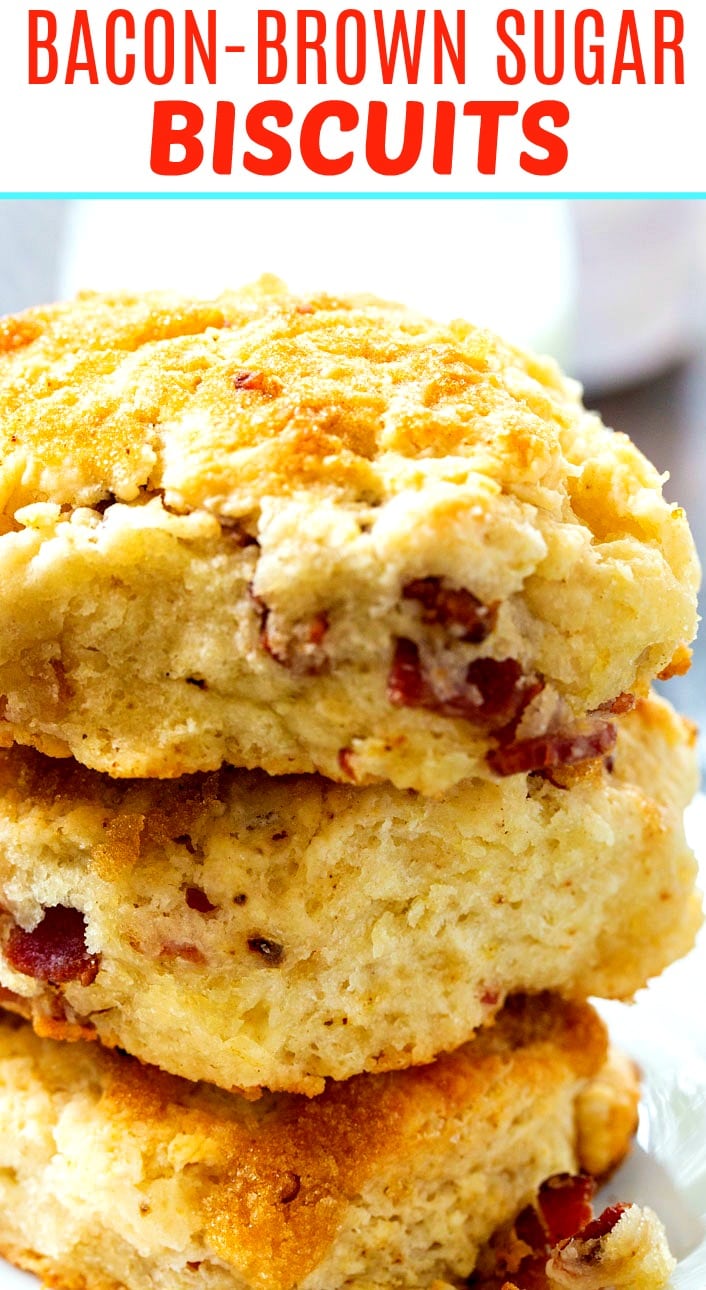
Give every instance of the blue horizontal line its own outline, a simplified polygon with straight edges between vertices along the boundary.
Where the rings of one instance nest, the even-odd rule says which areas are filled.
[[[543,193],[514,191],[492,192],[451,191],[447,192],[419,191],[371,192],[367,191],[275,192],[185,192],[140,191],[0,191],[0,199],[9,200],[254,200],[442,200],[533,200],[706,200],[705,191],[605,191],[601,192],[573,191]]]

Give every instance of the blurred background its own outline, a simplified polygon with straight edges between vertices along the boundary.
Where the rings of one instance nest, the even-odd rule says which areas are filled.
[[[205,295],[252,280],[264,271],[280,274],[297,290],[366,291],[402,300],[441,319],[461,315],[490,326],[521,344],[555,354],[569,372],[584,382],[587,404],[599,410],[608,424],[627,432],[662,471],[671,472],[666,494],[686,507],[706,565],[706,202],[664,201],[321,201],[274,201],[0,202],[0,313],[72,294],[79,289],[174,287]],[[689,676],[669,683],[669,698],[706,728],[706,627]]]

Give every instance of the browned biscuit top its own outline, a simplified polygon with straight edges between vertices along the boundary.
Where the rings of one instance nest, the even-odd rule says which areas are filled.
[[[608,500],[575,486],[570,463],[584,455],[573,434],[583,414],[576,385],[564,379],[553,362],[530,357],[470,323],[435,324],[398,306],[361,296],[346,300],[322,295],[298,300],[274,279],[264,279],[254,287],[202,303],[167,294],[82,296],[70,303],[34,309],[0,323],[0,445],[6,468],[14,460],[16,502],[50,501],[69,506],[94,505],[111,497],[129,501],[141,494],[160,493],[176,508],[204,507],[226,515],[247,514],[263,496],[314,488],[376,503],[400,487],[399,473],[421,485],[434,460],[449,459],[457,477],[474,471],[521,498],[535,502],[553,495],[553,509],[564,504],[602,536],[624,529]],[[622,435],[614,439],[615,467],[629,489],[657,486],[657,474]],[[646,514],[638,525],[642,537],[649,522]]]

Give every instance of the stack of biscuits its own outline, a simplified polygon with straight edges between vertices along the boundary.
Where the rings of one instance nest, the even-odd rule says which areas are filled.
[[[588,1175],[606,1175],[626,1151],[635,1120],[634,1070],[613,1054],[587,996],[626,999],[690,947],[701,917],[681,816],[695,786],[694,730],[649,690],[654,678],[686,670],[696,619],[697,561],[684,514],[662,498],[660,477],[626,437],[607,430],[557,369],[464,322],[441,326],[375,299],[297,298],[271,279],[207,303],[166,295],[87,296],[0,322],[0,1003],[0,1249],[62,1290],[361,1290],[450,1286],[664,1286],[672,1265],[660,1228],[644,1210],[619,1206],[591,1225]]]

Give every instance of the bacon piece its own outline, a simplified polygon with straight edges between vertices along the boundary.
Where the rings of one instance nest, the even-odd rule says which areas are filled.
[[[309,625],[308,636],[306,643],[315,646],[320,646],[323,642],[327,634],[329,625],[326,613],[318,613],[311,621]]]
[[[352,761],[353,751],[350,747],[345,747],[339,751],[337,760],[340,768],[349,779],[355,782],[356,776]]]
[[[246,370],[236,374],[233,379],[233,385],[236,390],[261,390],[264,382],[264,373],[261,371],[250,371]]]
[[[496,1006],[500,1000],[500,992],[496,987],[485,986],[480,995],[480,1001],[483,1006],[490,1007]]]
[[[200,888],[193,886],[186,888],[185,897],[187,906],[191,909],[203,914],[209,913],[216,910],[217,906],[211,903],[205,892]]]
[[[462,687],[448,695],[440,695],[424,670],[416,643],[405,638],[397,638],[388,678],[387,696],[394,706],[423,707],[447,717],[462,718],[491,729],[501,729],[518,720],[528,703],[544,686],[540,679],[524,676],[520,663],[513,659],[478,658],[468,666]]]
[[[430,707],[434,701],[434,695],[423,674],[418,646],[413,642],[405,638],[396,638],[392,663],[388,674],[387,693],[389,702],[396,706],[413,707]]]
[[[276,662],[300,675],[314,675],[321,671],[326,661],[322,648],[328,629],[328,619],[325,613],[317,614],[308,622],[295,625],[288,638],[273,636],[268,628],[270,613],[269,609],[264,609],[260,640],[263,648]]]
[[[271,618],[271,609],[250,585],[249,594],[260,612],[260,643],[263,649],[274,661],[300,675],[314,675],[320,672],[327,662],[323,647],[329,628],[329,621],[326,612],[319,612],[307,621],[295,624],[287,637],[282,632],[272,631]]]
[[[496,660],[491,658],[479,658],[469,665],[465,679],[470,695],[464,693],[457,699],[453,698],[450,705],[457,713],[471,720],[478,720],[490,728],[505,727],[509,724],[518,722],[527,705],[544,687],[543,681],[536,677],[529,677],[524,674],[519,663],[513,659]],[[472,697],[474,691],[478,691],[482,699],[479,706]]]
[[[485,1273],[478,1271],[473,1275],[468,1283],[470,1290],[551,1290],[546,1275],[547,1254],[544,1249],[539,1253],[528,1252],[526,1246],[520,1239],[518,1243],[512,1233],[505,1232],[504,1237],[507,1246],[495,1251],[495,1267],[491,1270],[486,1269]]]
[[[440,577],[428,577],[413,580],[403,587],[403,598],[418,602],[422,608],[422,621],[429,624],[438,624],[447,628],[461,628],[458,639],[477,644],[482,643],[494,628],[497,616],[497,605],[486,605],[465,588],[445,588]]]
[[[243,370],[236,373],[232,378],[233,388],[238,392],[255,392],[266,398],[275,398],[282,392],[282,385],[277,377],[267,374],[260,370]]]
[[[529,1204],[518,1216],[514,1225],[514,1232],[517,1238],[528,1246],[533,1252],[544,1252],[547,1242],[547,1233],[546,1228],[535,1204]]]
[[[604,756],[612,750],[616,743],[617,733],[615,726],[610,723],[602,723],[589,732],[577,733],[561,732],[539,736],[506,744],[488,752],[486,758],[492,770],[500,776],[549,770],[554,767],[571,765]]]
[[[74,696],[74,689],[67,677],[65,669],[61,660],[57,659],[51,659],[50,665],[56,680],[56,695],[58,703],[63,707],[67,705]]]
[[[625,1211],[630,1207],[624,1203],[619,1203],[605,1209],[598,1217],[588,1222],[580,1231],[576,1232],[573,1238],[578,1242],[583,1242],[600,1238],[610,1233],[615,1227]]]
[[[15,970],[34,979],[60,984],[77,981],[86,986],[95,981],[100,965],[100,955],[88,953],[85,942],[86,923],[83,913],[76,909],[59,905],[47,909],[40,923],[29,932],[16,925],[11,928],[5,947],[5,958]]]
[[[636,699],[634,695],[625,691],[616,697],[616,698],[601,705],[596,711],[613,715],[623,715],[633,710],[636,705]]]
[[[548,1179],[540,1189],[538,1197],[538,1209],[547,1233],[548,1243],[553,1246],[562,1240],[569,1238],[591,1221],[593,1212],[591,1202],[596,1190],[594,1179],[586,1174],[577,1175],[561,1174]]]

